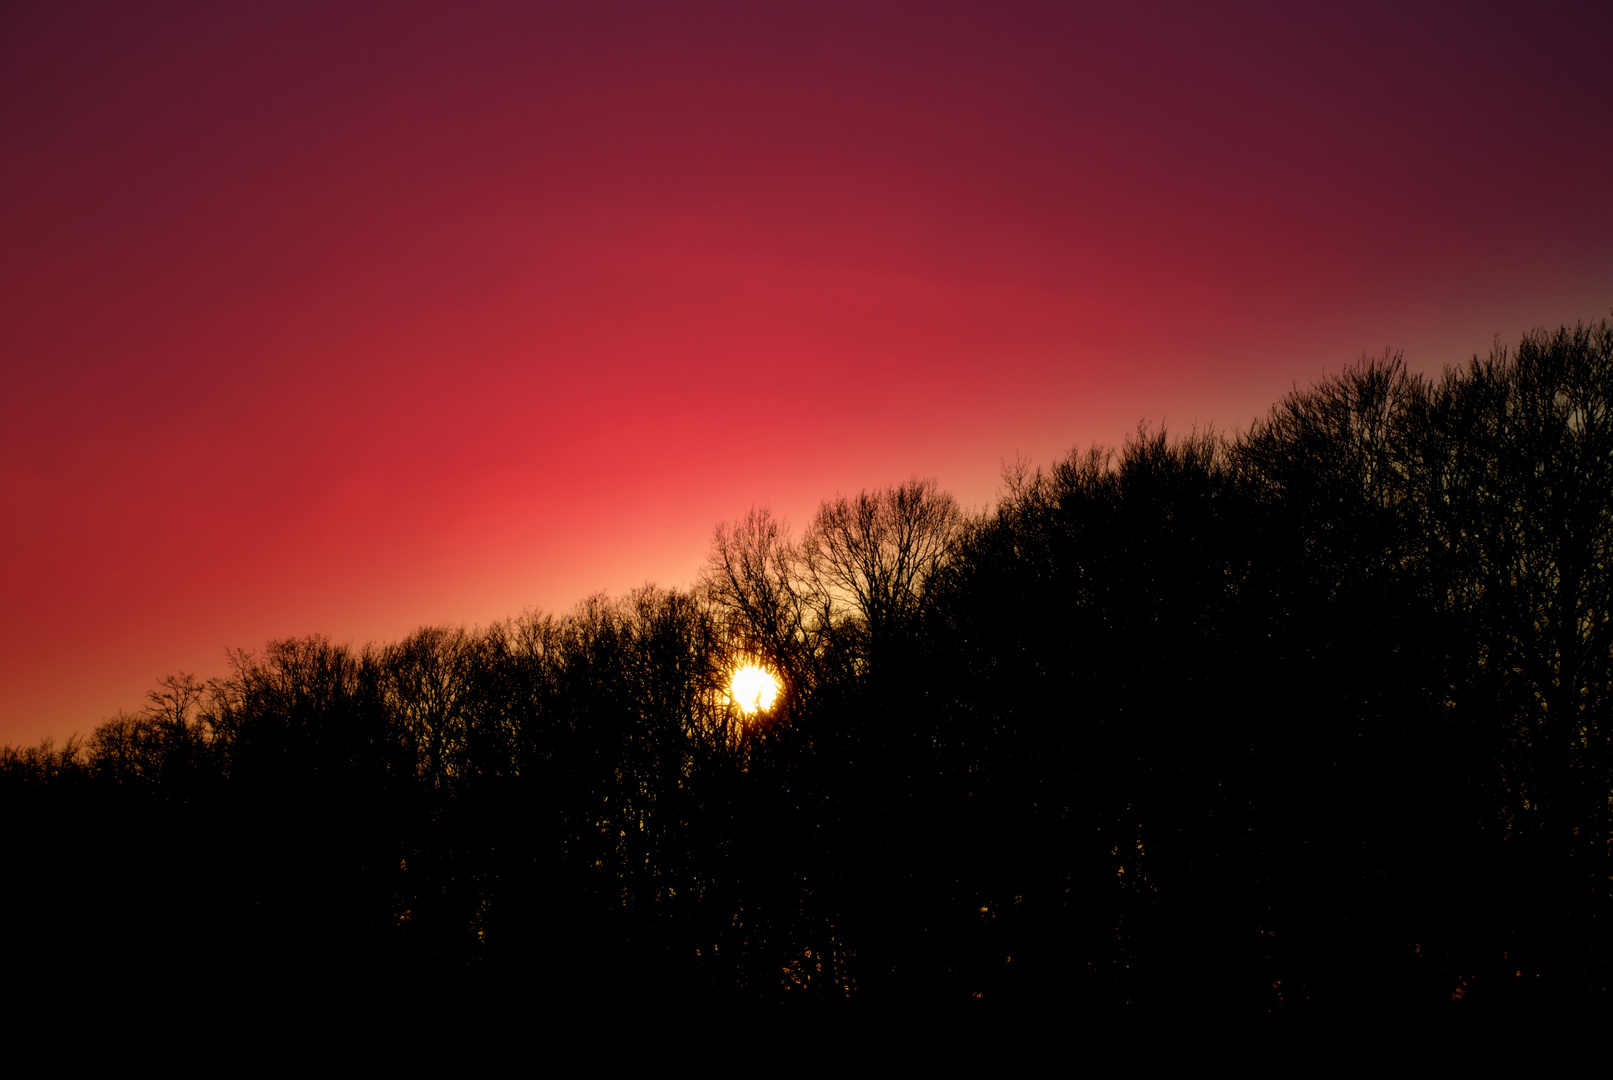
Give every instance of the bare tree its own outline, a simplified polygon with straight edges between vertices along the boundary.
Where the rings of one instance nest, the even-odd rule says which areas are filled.
[[[854,497],[838,496],[822,504],[800,547],[803,567],[816,595],[826,599],[826,607],[849,608],[863,622],[871,638],[877,639],[909,621],[917,612],[927,586],[949,556],[964,520],[953,497],[939,490],[934,479],[914,479],[898,486],[863,492]]]
[[[1539,820],[1558,844],[1600,868],[1589,875],[1605,890],[1609,827],[1609,767],[1613,760],[1613,690],[1608,673],[1613,652],[1613,323],[1603,322],[1526,335],[1515,352],[1498,344],[1490,356],[1446,375],[1429,395],[1421,420],[1419,473],[1424,534],[1441,583],[1456,602],[1476,616],[1473,684],[1486,686],[1510,726],[1513,821]]]
[[[789,538],[787,523],[772,516],[767,508],[753,508],[742,521],[732,524],[724,522],[716,526],[712,551],[702,578],[702,592],[723,616],[729,636],[740,651],[749,651],[776,665],[794,683],[806,677],[811,666],[815,635],[822,625],[814,610],[817,605],[803,573],[799,549]]]
[[[157,688],[147,692],[148,704],[142,712],[174,740],[182,740],[188,735],[201,736],[203,721],[198,715],[200,705],[206,693],[206,686],[189,673],[180,672],[176,675],[169,675],[160,680]]]
[[[477,640],[460,627],[424,627],[385,651],[382,664],[386,673],[385,700],[415,752],[420,776],[437,788],[458,778],[464,767],[470,741],[469,702],[477,659]]]

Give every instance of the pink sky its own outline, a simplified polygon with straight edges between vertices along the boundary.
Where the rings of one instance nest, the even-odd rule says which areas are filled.
[[[993,498],[1003,460],[1119,440],[1140,421],[1242,428],[1290,388],[1389,345],[1428,371],[1535,327],[1604,316],[1613,304],[1613,69],[1604,56],[1613,16],[1608,6],[1354,5],[1328,16],[1286,5],[767,5],[291,4],[12,4],[0,16],[0,742],[86,732],[172,670],[221,674],[225,649],[310,632],[360,644],[438,622],[486,623],[532,607],[563,611],[590,592],[692,581],[716,523],[764,502],[800,523],[824,496],[926,475],[977,507]]]

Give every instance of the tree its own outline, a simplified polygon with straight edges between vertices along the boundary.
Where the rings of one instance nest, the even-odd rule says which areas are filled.
[[[755,653],[784,675],[789,689],[799,692],[808,691],[813,681],[818,641],[827,619],[803,574],[800,551],[789,537],[788,524],[772,516],[766,507],[753,509],[737,524],[721,523],[715,529],[712,550],[702,577],[701,594],[720,611],[727,633],[739,651]]]
[[[849,610],[863,622],[870,641],[878,641],[913,622],[929,584],[952,551],[964,518],[951,495],[940,491],[934,479],[913,479],[903,484],[826,501],[820,507],[800,546],[804,572],[825,609]]]
[[[1447,603],[1467,621],[1466,645],[1458,657],[1454,698],[1469,724],[1485,728],[1503,772],[1503,813],[1511,832],[1576,865],[1569,875],[1581,896],[1607,896],[1613,687],[1613,322],[1527,334],[1514,352],[1498,344],[1490,355],[1446,375],[1428,394],[1418,416],[1416,478],[1427,554]]]

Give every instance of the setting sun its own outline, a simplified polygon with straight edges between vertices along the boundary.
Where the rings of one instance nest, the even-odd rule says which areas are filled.
[[[735,669],[729,684],[729,696],[744,715],[751,715],[771,709],[777,698],[780,689],[778,680],[772,673],[761,667],[753,665],[745,665]]]

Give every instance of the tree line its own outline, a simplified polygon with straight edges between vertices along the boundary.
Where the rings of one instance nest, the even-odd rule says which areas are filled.
[[[109,718],[88,736],[0,753],[0,803],[8,829],[3,907],[13,968],[115,985],[274,986],[305,979],[355,987],[465,987],[552,1001],[808,1002],[837,1007],[931,1003],[1266,1010],[1374,1005],[1500,1007],[1605,996],[1608,981],[1613,643],[1613,322],[1543,331],[1430,379],[1387,353],[1290,395],[1244,434],[1149,432],[1042,467],[1012,466],[996,507],[970,514],[928,480],[827,500],[798,536],[763,508],[719,527],[698,585],[589,599],[568,615],[529,613],[483,629],[426,627],[395,643],[356,648],[309,636],[232,654],[223,679],[164,678],[141,710]],[[772,711],[747,717],[727,696],[727,678],[741,662],[767,666],[783,689]]]

